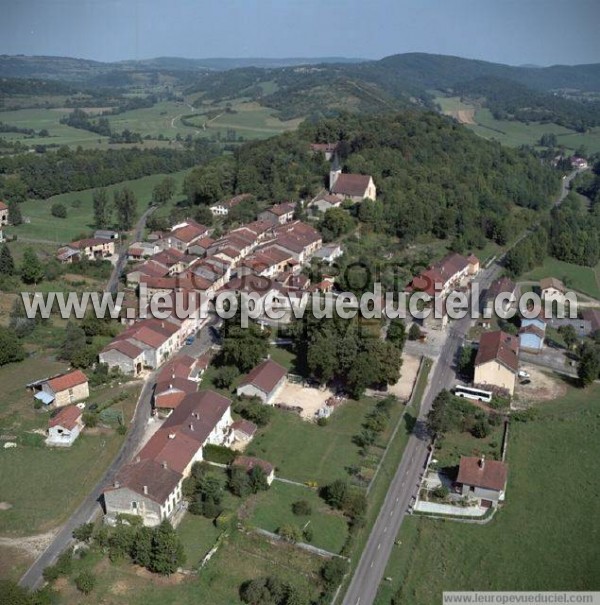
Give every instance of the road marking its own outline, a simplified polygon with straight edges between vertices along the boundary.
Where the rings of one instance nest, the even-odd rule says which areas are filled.
[[[390,513],[390,517],[393,516],[393,512],[395,511],[391,510]]]
[[[377,547],[377,550],[380,550],[381,544],[380,542]]]
[[[374,564],[373,560],[370,565],[371,569],[372,568]]]
[[[396,504],[399,500],[399,497],[396,497]],[[404,482],[401,484],[404,485]]]
[[[386,533],[388,528],[388,526],[385,526],[384,531],[384,533]]]

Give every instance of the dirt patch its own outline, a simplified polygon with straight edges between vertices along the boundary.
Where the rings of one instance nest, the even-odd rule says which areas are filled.
[[[547,373],[532,365],[524,365],[520,368],[527,371],[530,375],[529,384],[517,384],[515,391],[515,396],[514,407],[522,407],[532,403],[554,400],[565,395],[567,391],[567,386],[562,380],[551,374]]]
[[[333,396],[333,392],[329,389],[320,389],[309,387],[305,387],[298,384],[286,383],[277,398],[277,403],[283,403],[290,406],[302,407],[301,417],[307,420],[314,420],[316,411],[325,406],[326,400]]]
[[[13,505],[8,502],[0,502],[0,511],[3,511],[8,510],[13,507],[11,506]]]
[[[403,353],[402,358],[403,361],[401,369],[401,374],[400,378],[396,384],[389,386],[388,391],[402,401],[408,401],[411,395],[417,375],[420,364],[420,357],[406,353]]]
[[[25,552],[35,558],[36,558],[47,548],[54,538],[58,530],[54,529],[44,533],[31,536],[15,538],[0,536],[0,548],[6,547],[20,550]]]
[[[176,585],[181,583],[185,579],[185,575],[180,573],[176,573],[169,576],[160,576],[151,572],[145,568],[138,566],[134,566],[134,571],[135,575],[150,581],[155,585],[164,586]]]

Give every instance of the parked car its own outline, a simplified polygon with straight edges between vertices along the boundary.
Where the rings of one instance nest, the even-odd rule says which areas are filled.
[[[187,338],[186,337],[185,344],[188,345],[192,345],[195,340],[195,336],[192,335]]]

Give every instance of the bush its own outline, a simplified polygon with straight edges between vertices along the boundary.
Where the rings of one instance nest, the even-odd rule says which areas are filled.
[[[216,371],[215,376],[213,380],[214,384],[217,388],[226,389],[230,388],[234,381],[238,377],[239,373],[236,367],[232,366],[223,366]]]
[[[238,454],[233,450],[225,446],[208,444],[203,449],[203,458],[207,461],[228,465],[234,461]]]
[[[302,537],[302,533],[301,529],[297,526],[292,524],[285,524],[277,529],[277,534],[284,540],[291,543],[295,543],[299,541]]]
[[[326,562],[321,569],[321,576],[327,588],[337,587],[342,582],[347,570],[347,562],[343,559],[336,557]]]
[[[78,590],[87,595],[92,592],[96,585],[96,578],[90,571],[86,570],[80,573],[75,579],[75,584]]]
[[[94,523],[85,523],[78,527],[73,531],[73,537],[77,540],[83,542],[89,542],[93,534],[94,530]]]
[[[328,422],[328,418],[324,417],[319,417],[317,420],[317,425],[321,427],[327,426]]]
[[[51,583],[58,579],[59,576],[61,575],[56,565],[52,565],[45,568],[42,573],[43,577],[45,581]]]
[[[409,331],[408,335],[408,339],[412,341],[418,340],[421,336],[422,335],[420,327],[415,323],[413,323],[410,328]]]
[[[312,513],[312,508],[310,504],[307,500],[298,500],[292,504],[292,511],[295,515],[300,516],[310,516]]]
[[[67,210],[63,203],[54,203],[51,208],[51,212],[52,216],[59,218],[63,218],[61,219],[67,218]]]

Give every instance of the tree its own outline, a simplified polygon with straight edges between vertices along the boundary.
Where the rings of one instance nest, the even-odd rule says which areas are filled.
[[[73,530],[73,535],[74,539],[83,542],[89,542],[93,534],[94,528],[94,524],[90,522],[81,525]]]
[[[597,346],[588,346],[582,351],[577,369],[579,378],[583,387],[590,385],[593,381],[597,379],[600,373],[600,355]]]
[[[412,341],[418,340],[421,336],[421,330],[417,323],[413,323],[410,328],[409,331],[408,335],[408,339]]]
[[[114,204],[117,215],[117,222],[119,229],[126,231],[132,228],[135,222],[137,207],[137,199],[131,188],[125,187],[119,191],[115,191],[114,196]]]
[[[105,229],[111,224],[112,207],[109,200],[107,192],[105,189],[98,189],[93,192],[93,200],[94,222],[96,229]]]
[[[228,489],[235,495],[239,497],[244,497],[250,495],[252,492],[252,488],[250,484],[250,478],[245,469],[233,466],[229,470]]]
[[[327,485],[322,490],[322,498],[333,508],[342,509],[343,503],[349,488],[348,484],[345,480],[338,479]]]
[[[319,229],[323,235],[324,241],[331,241],[350,231],[354,228],[354,221],[347,211],[341,208],[331,208],[326,211],[324,216],[319,225]]]
[[[320,573],[325,585],[329,588],[338,586],[342,581],[347,571],[348,564],[343,558],[335,557],[328,560],[322,567]]]
[[[207,226],[211,226],[214,221],[214,217],[210,209],[206,206],[199,206],[195,212],[194,219],[201,224]]]
[[[73,321],[69,321],[65,329],[64,338],[60,350],[59,357],[64,360],[72,363],[76,357],[82,353],[87,347],[85,331],[77,324]]]
[[[133,561],[136,564],[146,568],[150,568],[152,559],[152,551],[153,529],[148,527],[139,527],[134,538],[130,554]]]
[[[54,203],[51,207],[51,215],[55,217],[64,219],[67,218],[67,210],[64,204],[57,202],[58,203]]]
[[[91,593],[95,587],[97,583],[95,576],[89,570],[85,570],[78,574],[75,578],[75,584],[78,590],[84,594],[87,595]]]
[[[277,534],[284,540],[288,542],[295,543],[301,540],[302,536],[302,532],[300,528],[293,524],[286,524],[281,526],[277,530]]]
[[[292,505],[292,511],[294,515],[301,516],[310,516],[312,513],[312,508],[310,504],[307,500],[297,500]]]
[[[25,358],[25,351],[23,348],[16,335],[8,329],[4,327],[0,327],[0,367],[9,363],[21,361]]]
[[[42,265],[35,252],[32,248],[28,247],[24,252],[20,271],[22,280],[28,284],[37,284],[43,278],[44,270]]]
[[[32,605],[32,601],[31,596],[28,591],[20,586],[15,582],[5,579],[0,579],[0,605]]]
[[[152,542],[152,554],[150,566],[150,571],[164,575],[169,575],[175,572],[179,567],[185,563],[185,554],[183,546],[177,534],[168,520],[163,520],[159,526],[154,531]]]
[[[558,327],[558,333],[562,336],[565,343],[568,349],[573,349],[578,342],[578,337],[575,328],[570,324]]]
[[[166,177],[154,186],[152,196],[152,203],[155,205],[162,205],[172,199],[176,191],[176,181],[171,177]]]
[[[254,466],[248,474],[249,476],[249,485],[252,493],[257,493],[260,491],[266,491],[269,487],[266,474],[264,470],[259,466]]]
[[[22,225],[23,221],[22,215],[19,204],[13,200],[9,200],[8,205],[9,211],[9,215],[10,223],[14,226]]]
[[[390,321],[387,331],[386,339],[399,349],[401,351],[402,351],[407,337],[406,332],[406,326],[404,320],[400,318],[395,318]]]
[[[0,275],[11,276],[15,274],[15,264],[11,253],[9,248],[6,244],[2,244],[0,248]]]
[[[235,366],[222,366],[216,371],[215,376],[213,381],[215,386],[218,388],[226,389],[230,388],[235,378],[240,374]]]
[[[474,352],[473,347],[465,345],[461,347],[457,364],[457,368],[458,372],[464,376],[471,376],[473,372]]]
[[[452,395],[448,390],[442,390],[435,398],[432,404],[432,406],[427,416],[427,422],[428,430],[435,435],[442,434],[447,431],[450,427],[447,410],[450,405],[451,405]]]
[[[246,329],[238,325],[232,325],[227,320],[224,324],[221,356],[223,361],[223,365],[228,365],[237,367],[242,372],[247,372],[255,366],[266,357],[269,346],[269,332],[260,328],[257,324],[251,321]],[[233,318],[234,323],[237,317]]]

